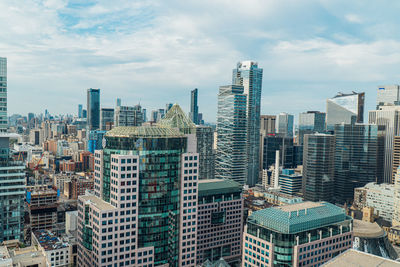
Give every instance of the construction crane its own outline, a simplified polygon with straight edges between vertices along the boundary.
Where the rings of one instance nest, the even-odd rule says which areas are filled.
[[[34,169],[34,172],[36,180],[36,182],[39,177],[39,166],[44,154],[43,152],[37,164]]]

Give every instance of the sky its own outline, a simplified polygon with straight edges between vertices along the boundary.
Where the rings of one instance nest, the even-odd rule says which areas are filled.
[[[186,112],[190,108],[190,89],[199,88],[199,111],[203,113],[206,121],[215,123],[218,87],[232,83],[232,70],[241,60],[254,60],[264,69],[261,114],[276,114],[282,112],[296,114],[309,110],[325,110],[326,99],[332,97],[338,92],[366,92],[366,109],[373,109],[376,101],[376,90],[379,85],[400,83],[400,31],[398,15],[400,1],[336,0],[280,0],[205,0],[199,1],[163,0],[135,1],[103,0],[93,1],[69,0],[27,1],[1,0],[0,5],[0,57],[8,58],[8,89],[9,115],[16,113],[25,115],[29,112],[44,113],[45,108],[52,114],[77,114],[78,103],[86,105],[86,88],[101,88],[101,107],[114,107],[116,97],[122,98],[122,105],[134,105],[140,102],[149,114],[152,109],[164,108],[166,103],[178,103]]]

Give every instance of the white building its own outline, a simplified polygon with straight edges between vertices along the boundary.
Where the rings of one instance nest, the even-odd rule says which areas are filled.
[[[71,247],[68,241],[61,240],[56,234],[50,231],[41,230],[36,232],[32,233],[32,246],[38,246],[39,250],[42,250],[44,255],[46,256],[46,261],[48,266],[55,267],[55,266],[64,267],[70,266],[72,259],[71,255],[72,251]]]

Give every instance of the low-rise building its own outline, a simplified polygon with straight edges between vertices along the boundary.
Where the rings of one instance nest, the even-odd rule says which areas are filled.
[[[36,246],[43,251],[44,255],[46,256],[46,260],[49,266],[61,266],[66,267],[70,265],[72,260],[71,257],[72,250],[70,245],[67,240],[63,240],[54,233],[54,232],[46,230],[40,230],[32,233],[32,245]]]
[[[388,259],[371,254],[355,250],[356,249],[350,249],[345,252],[322,265],[324,267],[396,267],[400,267],[400,262]]]

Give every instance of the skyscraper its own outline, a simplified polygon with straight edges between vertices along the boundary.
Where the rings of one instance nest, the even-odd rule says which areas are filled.
[[[117,106],[115,112],[115,116],[114,123],[115,127],[122,126],[141,126],[143,122],[143,115],[142,110],[140,105],[139,105],[132,106]]]
[[[277,115],[276,120],[276,134],[283,136],[292,137],[293,137],[294,121],[294,116],[290,114],[286,113],[281,113]]]
[[[214,178],[215,170],[215,157],[213,149],[214,137],[214,130],[209,126],[202,126],[198,125],[196,128],[197,150],[199,154],[199,179],[210,179]]]
[[[7,126],[8,121],[7,116],[7,58],[4,58],[0,57],[0,132],[7,132],[8,124]]]
[[[335,147],[334,145],[335,141],[333,135],[323,134],[318,133],[316,134],[306,134],[304,137],[303,166],[303,188],[302,188],[304,199],[312,201],[331,201],[332,199],[334,180],[334,161]]]
[[[274,115],[261,115],[260,118],[261,119],[260,126],[260,132],[262,136],[265,136],[271,134],[275,134],[276,129],[276,116]]]
[[[384,86],[378,86],[377,93],[377,105],[376,109],[378,110],[380,106],[382,106],[386,104],[390,104],[399,105],[400,103],[400,86],[398,85],[388,85]]]
[[[199,124],[198,117],[198,90],[196,87],[195,89],[191,91],[191,98],[190,113],[189,117],[196,125]]]
[[[233,70],[233,84],[243,86],[247,102],[246,115],[247,119],[246,126],[246,141],[248,166],[247,167],[248,172],[247,177],[247,184],[254,185],[258,182],[259,176],[259,168],[260,134],[260,108],[262,85],[262,79],[263,69],[258,68],[258,63],[250,61],[242,61],[237,64],[237,68]]]
[[[104,131],[109,130],[111,129],[114,122],[114,109],[112,108],[101,108],[100,115],[100,126],[101,124],[100,130]]]
[[[378,126],[371,124],[337,124],[335,127],[335,154],[334,177],[334,195],[335,203],[344,203],[353,200],[355,188],[364,186],[368,183],[376,181],[377,177],[378,133]]]
[[[100,127],[100,89],[95,89],[91,88],[87,90],[87,124],[88,130],[98,130]]]
[[[353,92],[349,94],[339,93],[335,96],[333,98],[327,99],[326,112],[326,125],[328,130],[333,130],[335,124],[340,124],[342,123],[349,124],[352,122],[363,123],[364,107],[365,93],[359,93]]]
[[[369,111],[369,124],[376,124],[380,127],[377,128],[382,130],[384,133],[384,167],[383,182],[388,183],[393,183],[392,177],[393,167],[393,152],[394,136],[400,135],[400,106],[385,105],[379,107],[379,110],[375,110]]]
[[[197,208],[198,154],[193,151],[189,144],[186,136],[175,129],[167,127],[116,127],[107,133],[105,137],[105,148],[101,151],[95,151],[95,195],[80,196],[78,200],[78,266],[101,266],[105,263],[118,266],[196,266],[197,216]]]
[[[122,99],[118,98],[116,100],[116,107],[121,106],[121,100]]]
[[[295,167],[294,164],[294,149],[293,138],[291,137],[275,135],[269,135],[264,137],[262,151],[263,155],[261,165],[264,170],[268,170],[270,166],[275,165],[276,155],[276,151],[279,150],[280,152],[280,160],[279,165],[285,168],[291,168]]]
[[[247,104],[247,96],[245,95],[243,86],[237,85],[231,85],[227,86],[220,86],[219,90],[218,99],[217,128],[217,146],[215,172],[215,178],[233,179],[243,185],[247,183],[247,165],[246,132],[247,118],[246,114]]]
[[[78,118],[83,118],[83,106],[84,105],[80,104],[78,106]]]
[[[303,143],[303,139],[305,134],[319,133],[323,133],[325,130],[325,125],[326,113],[321,112],[317,111],[308,111],[299,114],[299,144],[302,145]]]

